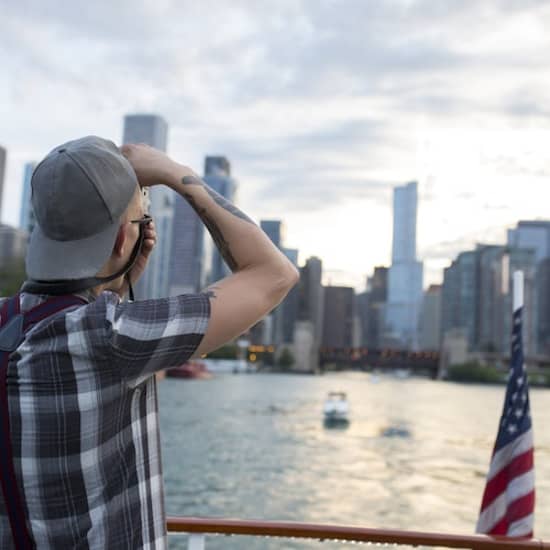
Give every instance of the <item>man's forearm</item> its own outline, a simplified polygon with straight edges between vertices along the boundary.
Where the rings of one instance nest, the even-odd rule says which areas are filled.
[[[275,246],[260,228],[245,214],[229,201],[212,189],[194,173],[185,167],[181,167],[172,174],[170,181],[170,186],[187,200],[206,226],[223,258],[233,272],[253,266],[267,263],[280,264],[283,269],[288,260]]]

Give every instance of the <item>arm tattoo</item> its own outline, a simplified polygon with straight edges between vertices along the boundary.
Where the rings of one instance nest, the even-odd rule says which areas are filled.
[[[190,205],[195,211],[201,219],[212,237],[220,253],[232,272],[236,271],[238,265],[230,250],[229,244],[225,239],[221,231],[214,220],[208,215],[206,208],[199,206],[196,202],[193,196],[189,193],[184,192],[184,196]]]
[[[255,223],[250,218],[229,201],[212,189],[196,176],[185,176],[182,180],[182,185],[199,185],[203,186],[213,200],[220,206],[237,217],[251,223]]]

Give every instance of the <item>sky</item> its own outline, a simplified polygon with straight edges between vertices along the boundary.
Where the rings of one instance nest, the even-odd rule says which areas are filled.
[[[419,182],[418,256],[424,263],[424,285],[441,282],[443,269],[461,252],[479,243],[505,243],[506,231],[522,219],[550,219],[550,1],[520,0],[421,0],[199,1],[151,0],[84,1],[0,0],[0,144],[9,151],[1,221],[14,225],[18,223],[24,163],[42,158],[55,145],[90,133],[120,142],[125,113],[160,113],[169,123],[169,155],[202,173],[205,154],[227,155],[239,184],[238,204],[252,219],[282,219],[286,227],[285,246],[299,249],[301,262],[313,254],[323,260],[325,283],[351,285],[361,290],[374,267],[391,263],[392,189],[414,179]]]

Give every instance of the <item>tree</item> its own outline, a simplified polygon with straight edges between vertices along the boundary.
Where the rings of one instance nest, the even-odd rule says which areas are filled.
[[[7,261],[0,270],[0,296],[4,296],[6,297],[11,296],[17,293],[26,278],[25,263],[24,258],[19,257]]]
[[[289,370],[293,365],[295,361],[294,357],[290,350],[285,347],[282,351],[279,357],[278,364],[283,370]]]

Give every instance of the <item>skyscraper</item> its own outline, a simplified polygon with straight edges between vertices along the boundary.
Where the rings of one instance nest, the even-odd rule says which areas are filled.
[[[5,172],[6,158],[6,150],[0,146],[0,219],[1,221],[2,205],[3,192]]]
[[[419,348],[423,350],[439,350],[440,346],[441,326],[441,285],[431,285],[424,294],[422,304],[419,320]]]
[[[418,336],[418,318],[422,297],[423,267],[416,257],[417,196],[417,182],[411,182],[403,186],[394,188],[393,205],[393,230],[392,263],[389,271],[388,284],[388,301],[386,315],[386,327],[393,346],[416,349]]]
[[[323,288],[321,283],[322,277],[322,261],[316,257],[311,257],[306,260],[306,264],[300,269],[299,296],[298,311],[297,316],[299,320],[308,321],[312,322],[313,336],[313,340],[318,347],[321,341],[323,330],[324,300]]]
[[[355,304],[355,298],[354,289],[350,287],[329,286],[324,288],[324,316],[323,327],[322,346],[334,348],[349,348],[355,345],[354,338]]]
[[[205,158],[204,171],[204,180],[215,191],[230,201],[234,203],[237,186],[237,182],[231,176],[231,168],[228,159],[222,156],[208,156]],[[212,247],[211,274],[210,272],[209,282],[213,282],[223,278],[228,275],[230,271],[216,247]]]
[[[175,195],[173,191],[165,186],[154,186],[149,188],[150,212],[154,219],[158,239],[157,244],[151,255],[145,272],[136,286],[136,296],[141,299],[156,298],[168,295],[169,291],[173,228]],[[160,116],[151,114],[134,114],[124,116],[124,124],[123,143],[144,143],[166,152],[168,128],[166,121]]]
[[[548,354],[550,349],[550,311],[547,306],[550,301],[549,271],[550,259],[550,220],[537,220],[527,221],[523,220],[518,223],[516,228],[508,230],[508,246],[533,250],[535,257],[536,267],[534,305],[536,316],[537,335],[536,342],[536,352],[540,354]]]
[[[171,263],[170,268],[170,287],[169,294],[173,296],[179,294],[196,292],[205,286],[205,248],[205,229],[201,220],[186,200],[178,194],[175,198],[175,208],[173,220],[173,235],[178,237],[172,239]]]
[[[535,252],[536,263],[545,258],[550,257],[550,221],[535,220],[533,221],[520,221],[515,229],[508,230],[508,245],[511,247],[531,249]]]
[[[31,195],[32,191],[31,186],[31,181],[33,172],[36,166],[36,162],[30,162],[25,164],[24,169],[22,194],[20,212],[20,220],[19,225],[20,229],[26,232],[30,235],[35,225],[35,219],[31,199]]]
[[[532,354],[535,350],[536,318],[534,307],[535,269],[535,255],[534,250],[496,245],[478,245],[475,250],[460,253],[449,268],[445,269],[443,282],[441,315],[442,325],[442,336],[452,329],[459,328],[465,332],[469,351],[508,353],[510,346],[512,299],[512,275],[515,270],[522,270],[524,274],[524,342],[526,353]]]

